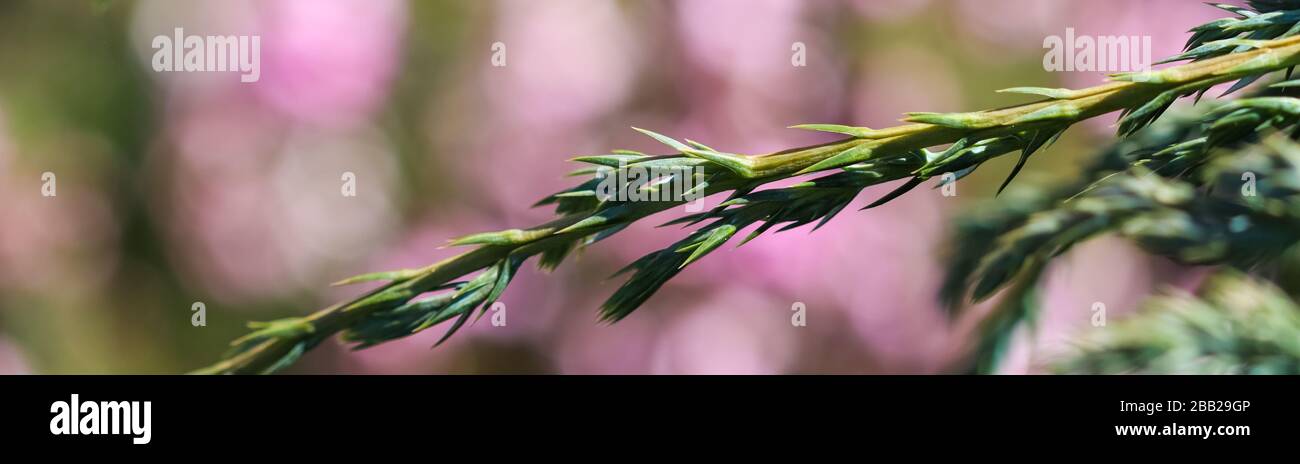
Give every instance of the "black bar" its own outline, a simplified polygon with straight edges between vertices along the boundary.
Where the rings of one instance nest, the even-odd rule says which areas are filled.
[[[901,443],[919,440],[938,444],[976,441],[980,443],[1082,445],[1104,443],[1179,448],[1293,442],[1296,432],[1298,377],[1126,376],[1024,377],[802,376],[774,377],[372,376],[187,377],[183,376],[35,376],[0,378],[0,385],[11,403],[2,426],[5,445],[51,450],[85,447],[144,452],[156,449],[218,449],[230,452],[282,449],[308,444],[314,450],[401,444],[417,447],[442,441],[536,439],[548,435],[567,440],[646,439],[666,433],[694,439],[717,432],[819,440],[835,435]],[[150,401],[150,443],[135,445],[131,435],[52,435],[52,403],[69,402],[74,393],[81,402]],[[1116,426],[1211,426],[1237,435],[1118,436]],[[1183,410],[1168,411],[1173,401]]]

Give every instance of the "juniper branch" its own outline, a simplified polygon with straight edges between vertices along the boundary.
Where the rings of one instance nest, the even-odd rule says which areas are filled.
[[[1045,206],[1040,202],[987,217],[995,219],[963,233],[974,237],[973,254],[960,253],[944,288],[958,291],[957,302],[970,286],[974,299],[982,299],[1009,282],[1018,282],[1011,294],[989,317],[970,362],[975,367],[994,366],[1013,329],[1023,320],[1031,319],[1037,308],[1020,300],[1024,285],[1036,282],[1047,261],[1078,243],[1108,231],[1133,240],[1152,253],[1193,264],[1226,264],[1245,270],[1276,257],[1300,240],[1300,146],[1291,140],[1299,134],[1294,117],[1278,116],[1263,119],[1274,134],[1260,143],[1207,152],[1202,144],[1172,144],[1198,147],[1176,156],[1155,156],[1160,152],[1139,151],[1128,170],[1106,176],[1078,195]],[[1238,101],[1210,112],[1209,136],[1193,140],[1214,139],[1226,118],[1215,116],[1226,114],[1256,114],[1300,102],[1290,97],[1266,97]],[[1249,195],[1242,191],[1243,178],[1255,182]]]
[[[1143,312],[1107,328],[1094,331],[1078,342],[1078,351],[1053,363],[1052,370],[1063,373],[1221,374],[1300,374],[1300,340],[1294,335],[1300,332],[1300,309],[1291,298],[1271,285],[1235,272],[1223,272],[1206,283],[1201,297],[1178,293],[1155,298],[1145,303]]]
[[[835,142],[755,156],[738,155],[644,131],[675,150],[671,155],[653,156],[624,150],[575,160],[617,171],[650,167],[699,169],[705,179],[696,192],[708,195],[730,192],[730,198],[713,210],[683,219],[690,224],[708,223],[668,249],[652,253],[624,269],[633,273],[602,308],[602,318],[613,321],[627,316],[684,267],[715,250],[747,226],[758,225],[746,241],[780,224],[786,229],[833,219],[867,186],[909,178],[903,186],[869,206],[877,206],[936,176],[963,177],[989,159],[1018,151],[1021,157],[1002,187],[1012,180],[1030,157],[1076,122],[1122,110],[1121,135],[1132,135],[1158,118],[1177,99],[1228,81],[1246,82],[1300,64],[1300,40],[1291,29],[1276,31],[1293,17],[1273,15],[1273,5],[1259,1],[1255,11],[1220,6],[1242,17],[1208,25],[1189,42],[1189,53],[1175,59],[1192,62],[1160,70],[1116,75],[1105,85],[1079,90],[1031,88],[1015,88],[1002,91],[1047,98],[1037,102],[971,113],[909,113],[902,126],[880,129],[820,124],[795,127],[838,134],[847,137]],[[353,300],[331,306],[309,316],[252,325],[257,330],[236,341],[228,357],[198,373],[266,373],[291,365],[300,355],[334,334],[364,347],[403,337],[443,322],[454,321],[443,340],[497,299],[521,264],[536,255],[545,268],[557,266],[571,250],[595,243],[650,215],[683,204],[690,192],[675,192],[667,201],[635,202],[606,200],[594,194],[599,179],[590,179],[576,187],[548,197],[540,204],[554,205],[559,218],[537,227],[471,235],[451,242],[478,248],[424,268],[372,274],[350,279],[344,282],[387,281],[384,285]],[[756,190],[772,181],[834,170],[831,174],[788,188]],[[655,184],[620,185],[619,189],[655,189]],[[1291,9],[1300,8],[1288,1],[1278,3]],[[592,175],[592,169],[583,169],[575,174]]]
[[[1299,222],[1286,214],[1295,191],[1296,147],[1274,139],[1257,150],[1220,156],[1196,181],[1161,177],[1142,167],[1104,180],[1081,196],[1030,216],[1024,224],[1001,237],[997,249],[985,257],[973,285],[973,297],[982,300],[1008,281],[1031,261],[1047,259],[1086,239],[1110,230],[1134,239],[1153,252],[1192,264],[1236,262],[1249,266],[1291,244]],[[1241,196],[1243,174],[1263,176],[1258,197]],[[1198,188],[1211,194],[1199,194]]]

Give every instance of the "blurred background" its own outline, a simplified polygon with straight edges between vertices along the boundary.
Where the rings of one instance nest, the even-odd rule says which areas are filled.
[[[619,148],[663,151],[630,125],[699,141],[728,152],[762,153],[829,140],[785,126],[821,122],[886,127],[908,111],[963,111],[1021,103],[1026,99],[992,91],[1012,86],[1081,87],[1103,82],[1103,73],[1043,71],[1044,40],[1049,35],[1150,35],[1156,59],[1178,53],[1189,28],[1227,13],[1186,0],[622,0],[212,0],[68,1],[6,0],[0,3],[0,373],[178,373],[215,362],[246,322],[305,314],[361,291],[327,284],[358,273],[421,266],[459,252],[440,248],[452,236],[544,223],[552,212],[529,204],[570,184],[571,157]],[[947,321],[937,298],[952,217],[991,198],[1016,157],[1003,157],[961,182],[955,199],[924,188],[871,212],[847,213],[812,235],[803,229],[765,237],[694,264],[624,322],[598,323],[596,309],[619,284],[606,278],[623,265],[684,235],[640,223],[546,275],[527,266],[502,298],[509,311],[505,328],[479,322],[432,350],[442,328],[355,353],[331,340],[306,356],[290,373],[937,373],[960,351],[966,330]],[[1152,289],[1183,283],[1198,273],[1142,253],[1119,240],[1100,239],[1079,247],[1053,265],[1046,282],[1046,311],[1035,334],[1023,333],[1002,372],[1034,372],[1088,325],[1094,303],[1103,302],[1113,317],[1134,308]],[[179,27],[194,35],[261,36],[261,80],[244,84],[232,73],[156,73],[151,40]],[[1045,155],[1035,156],[1017,182],[1044,183],[1071,176],[1090,155],[1113,139],[1112,116],[1073,130]],[[791,307],[798,301],[807,307],[807,328],[790,326]],[[355,174],[356,197],[340,196],[341,173]],[[206,307],[206,327],[191,326],[192,305]],[[42,196],[44,173],[56,175],[57,196]],[[805,47],[805,67],[791,64],[797,42]],[[863,205],[895,186],[867,189]],[[505,66],[493,66],[497,43],[503,45]]]

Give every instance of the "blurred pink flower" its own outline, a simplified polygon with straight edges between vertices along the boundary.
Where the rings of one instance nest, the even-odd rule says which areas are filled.
[[[958,81],[958,75],[949,62],[927,49],[904,45],[882,49],[876,52],[876,62],[893,63],[888,69],[864,63],[853,93],[855,99],[853,123],[875,127],[886,127],[897,125],[906,112],[921,111],[943,112],[948,111],[965,111],[964,96]]]
[[[1006,47],[1030,51],[1040,49],[1044,36],[1051,34],[1063,34],[1063,29],[1058,31],[1057,26],[1070,19],[1068,11],[1072,2],[1061,0],[957,0],[955,13],[953,19],[956,27],[965,34],[999,45],[989,56],[1006,55]],[[1085,8],[1105,9],[1101,1],[1092,1],[1081,4]]]
[[[320,285],[330,270],[361,261],[389,241],[398,225],[395,197],[399,174],[394,149],[384,133],[374,127],[362,126],[346,131],[326,131],[301,128],[290,133],[281,150],[274,158],[275,164],[269,175],[276,208],[269,222],[274,225],[272,237],[285,252],[290,278],[307,287]]]
[[[467,178],[466,184],[491,186],[480,191],[488,201],[499,205],[504,219],[523,222],[540,221],[550,217],[544,209],[520,210],[517,204],[535,202],[546,195],[570,186],[573,180],[563,175],[576,167],[563,161],[587,150],[602,150],[603,136],[586,126],[617,108],[628,95],[641,64],[642,49],[638,45],[636,24],[629,22],[620,3],[595,0],[524,1],[501,0],[495,10],[497,16],[491,41],[482,44],[479,90],[487,104],[483,122],[471,125],[478,132],[456,135],[475,142],[448,150],[465,154],[446,159]],[[494,43],[504,44],[503,66],[493,66]],[[503,169],[482,169],[484,165],[503,166]],[[448,118],[465,116],[447,113]]]
[[[271,239],[274,225],[268,220],[274,213],[273,203],[266,200],[274,196],[265,176],[271,165],[269,158],[283,128],[280,121],[245,105],[226,107],[205,107],[197,103],[196,108],[179,115],[171,130],[175,143],[175,157],[158,163],[172,170],[162,177],[168,184],[159,187],[174,192],[173,210],[168,217],[174,257],[196,277],[195,281],[219,297],[234,301],[275,293],[281,277],[288,274],[282,253]],[[279,291],[292,290],[281,287]]]
[[[364,121],[372,115],[385,100],[400,63],[401,45],[406,25],[406,2],[402,0],[342,0],[326,2],[307,0],[276,0],[261,5],[262,76],[260,82],[252,84],[271,105],[298,120],[333,126],[350,126]]]
[[[611,110],[625,98],[640,66],[642,51],[637,40],[638,24],[628,21],[620,3],[597,0],[554,0],[550,1],[500,0],[497,5],[497,16],[493,43],[482,43],[481,56],[485,80],[483,90],[493,107],[494,117],[511,126],[521,126],[532,131],[571,128]],[[504,66],[493,66],[490,61],[494,51],[490,45],[498,41],[504,46]]]
[[[761,294],[735,288],[716,293],[673,319],[658,337],[651,362],[652,372],[658,374],[778,374],[786,371],[797,357],[797,339],[802,329],[791,324],[789,307]]]
[[[0,203],[0,217],[11,218],[0,224],[0,288],[19,288],[37,291],[51,291],[57,288],[64,294],[106,282],[111,275],[116,262],[116,255],[112,248],[117,237],[117,225],[111,208],[98,192],[75,189],[71,176],[55,178],[62,181],[56,197],[41,197],[41,172],[30,172],[18,177],[0,176],[0,196],[7,199]]]
[[[83,172],[67,160],[79,155],[86,165],[92,165],[107,150],[105,142],[98,137],[69,130],[55,143],[43,145],[20,158],[17,145],[10,140],[4,113],[0,109],[0,199],[0,216],[7,219],[0,222],[0,289],[49,292],[66,297],[107,282],[117,264],[117,253],[113,247],[118,239],[118,225],[106,196],[92,173]],[[44,196],[46,184],[53,189],[54,196]]]
[[[304,129],[290,132],[280,119],[249,106],[215,106],[196,103],[181,115],[174,128],[177,156],[169,166],[176,171],[165,188],[176,193],[170,229],[177,247],[173,250],[183,266],[199,276],[198,282],[221,299],[231,302],[282,294],[319,286],[336,267],[357,261],[380,244],[396,224],[392,187],[396,171],[389,142],[375,131],[361,126],[345,132]],[[352,173],[356,196],[343,196],[344,173]]]
[[[645,374],[650,372],[651,355],[655,347],[655,337],[661,328],[661,315],[640,313],[614,324],[599,323],[594,310],[599,304],[600,293],[593,291],[586,304],[574,305],[564,309],[563,323],[557,325],[558,332],[554,336],[554,345],[550,349],[556,359],[559,372],[567,374]],[[649,312],[655,309],[645,308]]]
[[[792,137],[784,127],[795,124],[835,117],[842,110],[843,71],[824,32],[807,24],[804,17],[815,12],[810,3],[790,0],[717,0],[677,3],[676,22],[690,67],[686,87],[689,114],[679,123],[678,132],[709,134],[705,142],[725,150],[744,153],[760,153],[776,146],[784,147]]]
[[[717,0],[700,2],[679,2],[677,19],[687,53],[695,65],[728,78],[744,76],[756,82],[765,83],[783,68],[791,68],[792,45],[801,33],[800,15],[806,2],[787,0]]]
[[[169,146],[153,158],[161,189],[175,195],[155,205],[166,210],[173,258],[198,278],[193,280],[220,299],[233,302],[295,292],[304,287],[316,288],[337,267],[355,262],[385,239],[396,222],[393,187],[396,170],[391,143],[368,122],[384,102],[398,67],[406,20],[406,3],[402,0],[312,2],[293,0],[176,3],[144,0],[135,8],[132,39],[147,67],[153,37],[181,26],[187,35],[259,35],[261,43],[261,70],[259,82],[243,84],[231,73],[155,73],[163,85]],[[355,180],[356,196],[346,197],[340,193],[346,172]]]

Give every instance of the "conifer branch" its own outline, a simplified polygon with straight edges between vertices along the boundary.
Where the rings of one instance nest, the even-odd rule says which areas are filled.
[[[954,241],[962,244],[944,286],[948,304],[960,305],[968,291],[976,301],[989,296],[1010,282],[1018,282],[986,322],[970,362],[975,366],[993,366],[1013,329],[1036,313],[1036,304],[1016,306],[1026,283],[1037,282],[1047,261],[1083,241],[1108,231],[1133,240],[1148,251],[1183,263],[1229,265],[1246,270],[1277,256],[1300,240],[1300,146],[1292,140],[1300,134],[1299,114],[1277,109],[1300,106],[1300,98],[1270,96],[1240,100],[1208,111],[1201,118],[1176,120],[1147,134],[1165,150],[1110,151],[1084,178],[1100,179],[1088,187],[1075,186],[1033,196],[1034,201],[1006,202],[1017,207],[975,215],[961,222]]]
[[[1157,297],[1147,302],[1143,312],[1107,328],[1095,330],[1077,343],[1079,351],[1054,362],[1050,368],[1060,373],[1123,374],[1300,374],[1300,341],[1295,337],[1300,331],[1300,307],[1288,296],[1272,285],[1235,272],[1222,272],[1206,283],[1200,297],[1179,293]]]
[[[1108,84],[1080,90],[1016,88],[1003,91],[1047,98],[1031,103],[971,113],[909,113],[904,125],[881,129],[820,124],[795,127],[844,135],[839,141],[756,156],[736,155],[642,130],[674,151],[658,157],[624,150],[575,160],[593,166],[574,174],[592,177],[576,187],[547,197],[539,205],[554,205],[558,218],[538,227],[477,234],[451,241],[453,245],[471,246],[475,249],[421,269],[369,274],[343,282],[386,281],[384,285],[357,298],[303,317],[250,325],[255,331],[235,341],[228,357],[198,373],[269,373],[290,365],[304,353],[335,333],[362,348],[409,335],[447,321],[453,321],[443,340],[464,325],[476,312],[481,316],[500,295],[523,262],[535,256],[543,268],[557,267],[572,250],[593,244],[650,215],[682,205],[696,194],[711,195],[730,192],[730,197],[715,209],[686,217],[673,223],[704,224],[671,247],[649,254],[623,270],[633,274],[601,308],[601,317],[612,322],[627,316],[683,268],[717,249],[747,227],[756,226],[742,244],[779,225],[784,230],[817,222],[820,227],[848,206],[865,187],[909,178],[900,188],[868,206],[879,206],[933,177],[961,178],[992,158],[1019,151],[1021,158],[1002,186],[1010,182],[1029,158],[1077,122],[1122,110],[1120,135],[1131,136],[1157,119],[1179,97],[1202,93],[1216,84],[1235,81],[1247,84],[1265,75],[1300,64],[1300,36],[1295,35],[1294,3],[1257,1],[1255,11],[1221,6],[1241,17],[1203,25],[1189,43],[1188,53],[1174,59],[1191,62],[1161,70],[1115,75]],[[688,192],[674,191],[661,201],[618,201],[600,196],[598,190],[606,175],[651,168],[674,172],[665,182],[679,181],[684,172],[698,174],[701,182]],[[826,171],[835,171],[792,187],[758,190],[769,182]],[[627,182],[616,186],[619,192],[656,190],[663,184]],[[1284,15],[1274,15],[1274,3],[1288,7]],[[1145,184],[1136,183],[1127,187],[1142,192]],[[1179,150],[1161,156],[1177,158]]]

